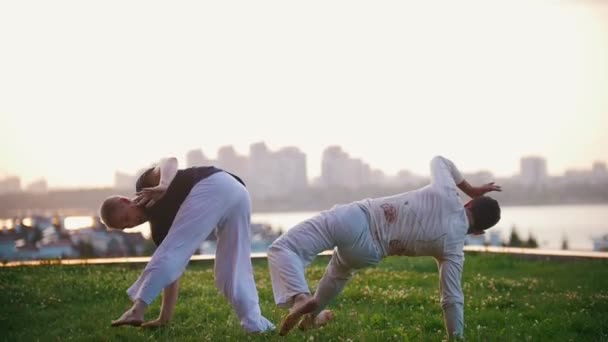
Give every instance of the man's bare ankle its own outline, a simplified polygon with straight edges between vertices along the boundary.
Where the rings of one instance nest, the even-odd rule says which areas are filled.
[[[137,315],[139,314],[143,314],[146,310],[148,305],[143,301],[141,300],[137,300],[132,307],[131,310],[132,313]]]

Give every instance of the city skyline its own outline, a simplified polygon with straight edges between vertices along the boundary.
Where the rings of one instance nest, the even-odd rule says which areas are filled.
[[[520,156],[541,154],[549,160],[548,173],[560,174],[569,169],[586,169],[594,160],[608,161],[608,7],[606,3],[594,1],[517,1],[499,4],[470,0],[444,4],[441,10],[423,2],[355,3],[349,1],[296,3],[189,3],[174,7],[138,0],[100,4],[63,1],[52,3],[38,1],[0,3],[0,127],[0,175],[19,175],[25,185],[44,177],[52,189],[112,185],[114,170],[131,171],[165,156],[175,155],[182,160],[184,152],[200,146],[206,151],[215,151],[223,145],[232,145],[242,155],[250,143],[264,140],[273,151],[283,146],[298,146],[308,157],[308,173],[311,178],[319,175],[322,150],[327,146],[339,144],[354,158],[359,158],[391,175],[403,168],[418,174],[427,172],[429,159],[438,154],[450,157],[464,171],[490,169],[499,177],[515,174]]]
[[[370,164],[364,159],[354,157],[340,145],[329,145],[323,151],[322,159],[331,154],[336,158],[332,167],[324,169],[322,160],[320,164],[320,169],[318,173],[309,174],[307,165],[309,162],[307,154],[295,146],[286,146],[272,150],[263,141],[250,144],[250,150],[257,151],[257,159],[264,159],[261,155],[268,154],[265,163],[276,164],[277,170],[271,171],[263,165],[260,171],[264,177],[259,177],[249,170],[252,159],[248,152],[240,153],[231,145],[222,145],[214,155],[199,148],[188,150],[181,156],[177,156],[180,168],[209,165],[218,166],[244,177],[257,192],[262,192],[264,188],[274,186],[278,183],[278,188],[289,191],[294,184],[294,190],[302,186],[325,186],[323,176],[333,178],[328,182],[339,184],[341,177],[354,169],[363,167],[367,170],[366,181],[359,183],[355,180],[356,187],[364,184],[377,185],[387,182],[393,183],[409,179],[418,181],[429,177],[429,171],[417,173],[405,168],[389,173]],[[585,168],[567,169],[558,174],[548,172],[549,159],[541,155],[524,155],[518,160],[515,172],[508,175],[498,175],[489,168],[474,170],[462,170],[463,174],[474,175],[482,174],[481,178],[492,180],[508,179],[513,180],[520,178],[523,184],[531,185],[540,180],[551,178],[570,177],[570,179],[590,177],[593,172],[606,173],[606,161],[595,160],[588,163]],[[49,190],[64,189],[47,184],[46,178],[40,177],[29,183],[23,181],[16,175],[0,176],[0,193],[15,191],[23,191],[37,193],[43,193]],[[152,161],[146,165],[142,165],[134,170],[114,170],[111,183],[100,186],[82,186],[82,188],[112,187],[117,188],[130,188],[135,183],[133,178],[155,162]],[[291,173],[300,173],[299,169],[304,169],[302,174],[293,177],[287,176],[288,180],[280,182],[281,174],[290,172],[280,172],[283,167],[289,167]],[[272,159],[268,159],[282,154],[283,165]],[[295,156],[296,161],[292,163],[285,151]],[[269,178],[258,183],[253,178]]]

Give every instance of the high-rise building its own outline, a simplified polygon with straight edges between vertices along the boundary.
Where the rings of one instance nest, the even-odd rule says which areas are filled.
[[[594,182],[597,183],[604,183],[608,182],[608,172],[606,164],[602,162],[597,161],[593,163],[592,170],[592,177]]]
[[[543,185],[548,181],[547,166],[546,159],[541,157],[531,156],[521,158],[520,163],[520,170],[519,179],[522,184],[527,185],[538,186]]]
[[[188,167],[207,166],[212,164],[210,160],[206,157],[201,149],[196,149],[188,152],[187,151],[186,160],[187,158],[186,166]]]
[[[275,168],[271,159],[271,153],[264,142],[259,142],[250,145],[249,160],[249,174],[246,181],[254,196],[262,198],[270,196],[275,192],[274,189],[275,184],[273,179]]]
[[[308,185],[306,159],[306,155],[297,148],[295,147],[286,147],[273,154],[273,158],[276,162],[276,170],[274,171],[278,193],[288,194],[290,191],[305,189]]]
[[[308,186],[306,161],[306,155],[295,147],[286,147],[276,152],[270,151],[264,142],[260,142],[250,145],[249,172],[247,181],[254,195],[258,197],[272,197],[283,196],[295,191],[303,189]]]
[[[0,194],[21,192],[21,181],[19,177],[10,176],[12,177],[7,177],[1,180],[0,181]]]
[[[239,156],[235,150],[232,146],[222,146],[218,151],[217,166],[240,177],[247,178],[249,172],[248,167],[249,159],[245,156]]]
[[[370,180],[371,184],[376,185],[385,185],[390,183],[390,179],[388,178],[384,172],[378,169],[375,169],[371,171],[370,176]]]
[[[48,188],[47,181],[44,179],[41,179],[34,181],[31,183],[26,187],[26,191],[32,193],[44,193],[48,192]]]
[[[372,172],[370,166],[359,159],[352,158],[338,146],[329,146],[323,153],[322,161],[321,180],[322,185],[331,187],[333,186],[353,189],[372,184]]]
[[[342,186],[347,187],[353,177],[352,176],[352,172],[349,172],[348,162],[350,158],[348,154],[344,152],[340,146],[329,146],[324,151],[322,156],[321,175],[321,182],[323,186]]]
[[[408,170],[401,170],[393,177],[392,177],[390,181],[391,185],[400,187],[409,186],[420,185],[421,183],[428,182],[428,178],[417,175]]]

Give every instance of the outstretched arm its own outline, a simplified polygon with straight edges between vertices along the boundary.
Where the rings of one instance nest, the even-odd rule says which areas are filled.
[[[147,322],[142,325],[144,327],[157,327],[165,325],[172,319],[179,292],[179,279],[178,279],[163,290],[161,309],[159,317],[155,320]]]
[[[493,182],[488,183],[477,187],[470,184],[465,180],[458,184],[458,186],[461,190],[471,198],[475,198],[483,195],[488,192],[495,191],[502,191],[501,187],[497,185]]]
[[[461,173],[451,160],[441,156],[435,156],[431,162],[431,173],[432,183],[435,185],[446,186],[452,188],[456,186],[471,198],[475,198],[483,195],[488,192],[495,191],[500,191],[502,190],[500,186],[494,184],[494,182],[489,183],[479,186],[473,186],[465,180]]]

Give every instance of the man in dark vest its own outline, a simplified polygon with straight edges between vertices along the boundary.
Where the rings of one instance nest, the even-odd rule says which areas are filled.
[[[215,284],[232,306],[245,330],[249,332],[262,332],[275,329],[273,324],[263,317],[260,310],[250,257],[250,222],[251,206],[249,194],[240,178],[215,167],[195,167],[179,170],[176,158],[168,158],[143,173],[136,182],[136,197],[132,199],[120,196],[111,196],[104,201],[100,209],[100,217],[109,228],[122,229],[134,227],[148,221],[154,243],[158,246],[151,259],[138,279],[127,291],[134,305],[118,319],[112,322],[112,326],[127,325],[160,326],[168,323],[172,316],[179,289],[179,279],[192,256],[206,238],[216,229],[217,243],[215,266]],[[161,314],[156,320],[143,323],[145,309],[163,291]]]

